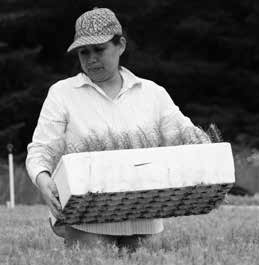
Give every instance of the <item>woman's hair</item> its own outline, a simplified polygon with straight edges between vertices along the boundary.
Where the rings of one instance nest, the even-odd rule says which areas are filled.
[[[121,40],[122,35],[114,35],[114,36],[111,40],[111,41],[114,45],[118,45],[120,42],[120,38]]]
[[[117,34],[115,35],[114,36],[111,40],[111,42],[115,45],[121,44],[120,43],[121,36],[122,38],[123,36],[126,40],[126,33],[124,32],[120,35]]]

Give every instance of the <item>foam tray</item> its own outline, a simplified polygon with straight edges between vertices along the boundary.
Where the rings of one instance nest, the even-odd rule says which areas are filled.
[[[176,216],[206,214],[216,207],[223,200],[225,195],[233,185],[235,180],[233,159],[230,144],[226,143],[165,147],[84,153],[67,155],[63,156],[53,175],[59,192],[64,220],[56,220],[52,215],[52,225],[57,226],[66,224],[70,225],[86,223],[96,223],[115,222],[129,220],[157,218],[164,218]]]

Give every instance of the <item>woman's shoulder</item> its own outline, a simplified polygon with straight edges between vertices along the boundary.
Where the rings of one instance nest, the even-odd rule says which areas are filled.
[[[74,90],[82,85],[83,79],[82,74],[80,73],[74,76],[61,79],[52,84],[49,89],[49,96],[59,97],[70,97],[73,93]]]
[[[82,80],[81,72],[76,75],[71,77],[66,77],[68,78],[61,79],[57,81],[51,85],[51,89],[59,90],[61,89],[77,87],[81,84]]]
[[[151,94],[151,93],[156,97],[160,97],[167,93],[166,89],[161,85],[157,83],[156,82],[149,79],[141,78],[140,78],[142,85],[142,87],[143,91],[149,94]]]
[[[139,77],[139,78],[141,81],[141,82],[145,88],[146,87],[151,88],[155,90],[163,90],[164,88],[160,85],[154,81],[149,79]]]
[[[132,73],[132,72],[125,68],[123,68],[123,70],[128,76],[136,82],[134,83],[140,83],[143,90],[144,91],[158,93],[163,93],[165,90],[166,89],[162,86],[156,83],[156,82],[146,78],[141,77]]]

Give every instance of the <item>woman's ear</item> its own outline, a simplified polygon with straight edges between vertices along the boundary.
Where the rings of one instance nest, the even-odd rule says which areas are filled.
[[[120,40],[120,55],[122,55],[126,48],[126,41],[125,37],[121,37]]]

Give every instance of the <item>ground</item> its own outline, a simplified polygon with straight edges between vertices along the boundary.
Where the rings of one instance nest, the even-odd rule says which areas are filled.
[[[248,265],[258,264],[259,260],[259,206],[222,206],[206,215],[171,218],[165,220],[165,228],[162,233],[142,243],[140,248],[135,253],[130,255],[126,250],[120,254],[115,246],[105,246],[101,244],[94,249],[88,250],[76,247],[70,250],[65,248],[62,239],[55,236],[50,229],[47,221],[48,213],[46,206],[38,205],[32,206],[17,206],[14,210],[8,209],[4,206],[0,206],[0,264],[15,264],[19,265],[38,264],[58,265],[71,264],[81,265],[82,264],[114,265],[125,264],[182,264],[186,265],[191,264],[207,264]]]

